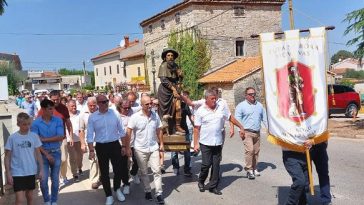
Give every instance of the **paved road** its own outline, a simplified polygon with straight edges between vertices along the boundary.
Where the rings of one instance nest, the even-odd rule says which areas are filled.
[[[197,176],[201,161],[200,157],[193,157],[193,172],[195,175],[191,178],[187,178],[182,175],[174,177],[169,158],[169,153],[166,154],[166,159],[167,173],[163,176],[165,204],[176,205],[196,204],[200,205],[223,204],[235,205],[248,204],[260,205],[275,204],[281,204],[285,201],[291,180],[284,168],[281,157],[281,148],[270,144],[265,140],[262,140],[262,146],[259,167],[262,175],[254,180],[249,180],[245,177],[243,155],[243,146],[241,140],[236,136],[231,139],[227,139],[223,151],[223,159],[221,164],[222,178],[219,187],[224,194],[220,196],[213,195],[208,192],[200,193],[197,188]],[[328,149],[330,160],[330,171],[333,200],[334,204],[339,205],[352,205],[363,204],[364,196],[364,190],[361,185],[364,181],[364,140],[345,139],[336,137],[330,140]],[[80,182],[65,187],[61,187],[58,204],[63,205],[94,205],[104,204],[105,197],[102,189],[94,190],[89,189],[89,185],[87,179]],[[122,203],[118,202],[114,204],[155,204],[145,200],[142,185],[131,184],[131,194],[127,196],[126,202]],[[35,204],[42,204],[42,199],[39,191],[35,200]],[[317,185],[318,181],[314,171],[314,177],[316,196],[319,190]],[[310,196],[310,204],[318,204],[317,198]],[[88,163],[85,157],[85,166],[87,169]],[[267,134],[262,133],[262,138],[264,139]],[[183,160],[181,156],[181,165],[183,165]]]
[[[164,193],[166,204],[175,205],[197,204],[201,205],[222,204],[253,204],[257,205],[276,204],[283,204],[287,194],[291,180],[284,168],[281,158],[281,149],[264,141],[262,143],[262,148],[259,166],[262,176],[254,180],[248,180],[243,170],[242,143],[237,137],[227,141],[223,151],[222,172],[223,170],[220,187],[224,195],[218,196],[206,192],[201,194],[197,189],[196,183],[198,170],[202,159],[198,157],[193,158],[193,178],[187,178],[182,175],[178,176],[174,176],[170,164],[170,160],[167,161],[167,174],[163,175]],[[353,205],[361,204],[364,199],[364,189],[362,189],[362,184],[364,180],[363,172],[364,168],[363,158],[364,152],[364,141],[347,139],[334,138],[330,140],[329,150],[330,162],[330,170],[332,186],[333,200],[334,204]],[[90,190],[87,180],[85,180],[61,189],[59,197],[59,204],[76,204],[78,205],[103,204],[105,199],[102,189],[96,190]],[[115,203],[118,204],[154,204],[144,200],[143,186],[139,185],[131,184],[131,193],[127,198],[126,203]],[[315,197],[310,197],[310,205],[319,203]],[[314,178],[316,193],[318,193],[318,181],[315,173]],[[37,197],[35,204],[41,204],[41,197]],[[183,160],[181,157],[181,162],[183,165]]]

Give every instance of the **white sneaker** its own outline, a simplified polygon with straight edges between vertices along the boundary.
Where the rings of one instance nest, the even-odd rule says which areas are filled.
[[[119,189],[121,188],[117,189],[116,194],[118,200],[122,202],[123,201],[125,201],[125,197],[121,190]]]
[[[136,176],[132,176],[133,182],[133,183],[138,184],[140,184],[140,180],[138,176],[139,175],[134,175]]]
[[[107,199],[106,200],[105,205],[112,205],[114,202],[113,196],[109,196],[105,198]]]
[[[175,176],[179,175],[179,169],[173,169],[174,174]]]
[[[51,202],[49,201],[47,202],[45,202],[44,205],[51,205]]]
[[[128,185],[124,185],[123,188],[123,194],[126,195],[130,194],[130,186]]]
[[[260,171],[259,173],[257,169],[254,170],[254,175],[257,176],[261,176]]]

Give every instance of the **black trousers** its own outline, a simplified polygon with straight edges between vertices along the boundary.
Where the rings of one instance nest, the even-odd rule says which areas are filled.
[[[285,167],[287,171],[291,177],[293,182],[290,189],[287,200],[285,204],[286,205],[306,205],[307,200],[306,197],[306,193],[308,182],[307,183],[308,175],[306,157],[304,153],[302,153],[291,151],[283,151],[283,162]]]
[[[128,186],[130,185],[129,180],[129,170],[128,163],[129,157],[125,155],[123,156],[121,156],[121,180],[123,183],[123,185],[128,185]]]
[[[134,148],[133,147],[131,148],[132,152],[132,160],[133,162],[132,167],[130,171],[130,175],[134,176],[137,175],[139,167],[138,166],[134,151]]]
[[[204,145],[200,143],[200,147],[202,156],[201,171],[200,170],[199,181],[200,183],[204,183],[209,173],[209,170],[212,165],[212,175],[211,175],[209,183],[205,186],[207,190],[208,189],[212,189],[218,187],[220,168],[221,154],[222,150],[222,146],[221,145],[217,146],[210,146]]]
[[[100,172],[101,176],[100,176],[104,191],[106,195],[106,197],[111,196],[112,196],[109,173],[109,162],[110,160],[112,165],[114,176],[113,185],[114,191],[115,191],[120,188],[122,175],[122,163],[121,146],[118,140],[113,142],[105,143],[96,143],[95,147],[98,160],[100,169]]]

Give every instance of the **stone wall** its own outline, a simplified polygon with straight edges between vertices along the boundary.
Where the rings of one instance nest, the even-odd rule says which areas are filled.
[[[180,14],[180,21],[178,24],[176,21],[175,13],[171,14],[143,27],[146,56],[146,69],[148,69],[150,85],[153,85],[151,72],[153,67],[156,71],[156,76],[157,88],[159,84],[158,73],[158,68],[162,61],[160,56],[163,48],[167,47],[168,35],[173,31],[189,28],[195,24],[201,32],[202,37],[208,40],[210,44],[211,58],[211,68],[220,66],[237,57],[236,54],[236,39],[244,40],[244,56],[255,56],[259,54],[259,44],[258,39],[251,39],[250,34],[258,34],[262,32],[274,32],[281,31],[281,7],[278,5],[245,5],[245,14],[242,16],[236,16],[234,12],[234,5],[228,5],[224,4],[216,5],[191,5],[178,11]],[[152,58],[151,51],[154,50],[154,58],[155,66],[152,65]],[[148,25],[152,25],[151,33]],[[161,27],[164,22],[164,28]]]

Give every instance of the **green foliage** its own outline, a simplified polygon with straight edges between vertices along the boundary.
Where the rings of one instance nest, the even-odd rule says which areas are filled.
[[[354,55],[358,58],[359,58],[361,64],[362,59],[364,56],[364,8],[361,9],[357,10],[351,12],[347,14],[345,19],[343,20],[349,23],[349,25],[346,29],[344,33],[344,35],[346,35],[351,32],[353,32],[358,35],[357,36],[347,42],[347,45],[351,46],[352,45],[356,45],[357,49],[354,51]]]
[[[347,79],[343,79],[339,84],[344,85],[349,87],[354,88],[354,83]]]
[[[0,0],[0,16],[3,14],[5,9],[4,10],[5,6],[7,6],[7,4],[6,0]]]
[[[17,86],[23,81],[26,79],[23,79],[19,73],[15,68],[15,65],[12,63],[9,64],[5,63],[0,63],[0,76],[7,76],[8,84],[8,91],[9,95],[14,95],[18,93],[19,92]]]
[[[176,63],[179,64],[182,69],[184,75],[183,84],[183,89],[189,91],[191,99],[197,99],[201,97],[203,93],[203,87],[198,83],[198,79],[207,71],[210,66],[210,62],[211,56],[209,50],[208,42],[205,40],[198,37],[198,31],[194,30],[192,31],[187,31],[181,32],[177,31],[172,33],[168,40],[168,47],[173,48],[178,51],[179,55],[180,56],[176,59]]]
[[[93,85],[87,85],[82,88],[84,89],[90,91],[95,89],[95,86]]]
[[[360,79],[364,79],[364,72],[363,70],[359,71],[355,71],[354,69],[347,69],[347,70],[344,75],[344,78],[349,78]]]
[[[63,76],[72,75],[84,75],[84,71],[81,69],[82,70],[77,70],[73,69],[71,70],[66,68],[62,68],[60,69],[59,69],[58,73]],[[91,77],[91,85],[87,85],[87,86],[94,87],[95,85],[95,78],[94,71],[86,71],[86,75],[92,76]]]
[[[335,63],[339,62],[340,58],[342,60],[349,58],[354,58],[354,54],[351,52],[344,50],[339,50],[338,52],[334,54],[331,58],[331,64],[335,64]]]

